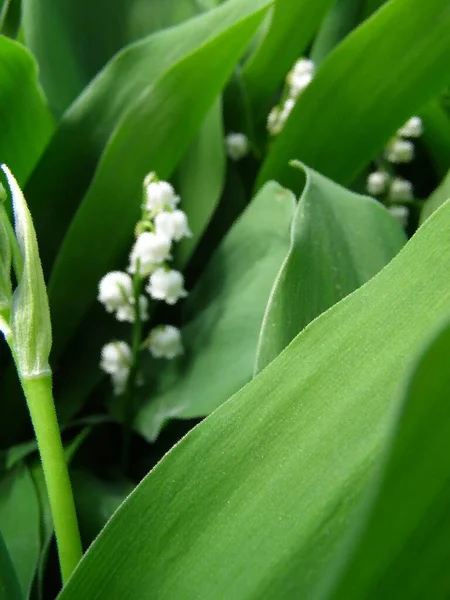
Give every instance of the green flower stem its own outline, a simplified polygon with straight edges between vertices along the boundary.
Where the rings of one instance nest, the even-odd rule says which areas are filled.
[[[128,466],[133,421],[135,411],[134,406],[134,399],[137,379],[139,354],[141,349],[142,337],[142,321],[140,311],[139,299],[142,291],[142,278],[139,273],[139,262],[133,280],[133,285],[135,313],[135,318],[133,326],[132,341],[132,353],[131,362],[126,391],[123,397],[123,425],[124,429],[123,436],[122,461],[122,468],[125,473]]]
[[[22,379],[22,384],[31,416],[39,449],[53,520],[55,531],[63,583],[66,583],[82,556],[82,549],[72,491],[52,394],[52,379],[50,373],[34,378]]]

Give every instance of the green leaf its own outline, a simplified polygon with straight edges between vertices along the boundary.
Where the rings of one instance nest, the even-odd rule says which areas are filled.
[[[22,595],[17,577],[8,551],[4,542],[3,537],[0,532],[0,598],[3,600],[22,600]]]
[[[194,237],[182,239],[176,250],[176,265],[181,267],[186,264],[210,220],[219,201],[224,183],[226,162],[222,118],[222,105],[220,100],[215,103],[207,116],[198,134],[188,150],[179,167],[175,176],[178,192],[181,198],[181,207],[189,216],[189,225]]]
[[[316,317],[367,281],[385,266],[398,252],[406,242],[406,236],[399,225],[379,202],[350,192],[312,170],[297,164],[304,172],[306,183],[294,216],[291,234],[291,246],[271,293],[261,330],[255,367],[256,372],[261,370],[279,354],[303,328]]]
[[[115,514],[81,562],[58,600],[72,600],[89,597],[101,600],[117,596],[124,600],[144,600],[156,597],[245,599],[264,598],[307,598],[322,581],[330,561],[359,514],[360,505],[376,474],[399,407],[399,392],[411,363],[411,353],[422,345],[430,330],[450,314],[450,290],[447,282],[450,265],[450,202],[432,216],[398,255],[368,283],[313,321],[288,348],[250,383],[193,430],[150,473]]]
[[[430,155],[432,161],[438,175],[442,177],[446,174],[450,167],[450,119],[446,112],[440,105],[438,101],[434,100],[419,112],[423,122],[424,130],[421,138]]]
[[[9,319],[10,304],[12,293],[12,287],[10,274],[12,257],[11,254],[10,240],[8,232],[9,226],[9,220],[2,204],[2,200],[0,197],[0,330],[2,331]]]
[[[34,577],[40,549],[39,515],[39,503],[29,471],[25,466],[19,465],[12,470],[2,474],[0,481],[0,530],[12,561],[22,590],[22,597],[27,597]]]
[[[0,35],[0,85],[2,100],[0,106],[0,121],[4,124],[0,129],[0,163],[6,162],[16,174],[18,181],[23,184],[27,179],[49,139],[53,130],[53,121],[37,82],[37,69],[35,61],[29,52],[21,44]]]
[[[50,372],[48,361],[52,342],[50,316],[46,289],[39,256],[39,252],[31,215],[29,211],[24,197],[14,177],[7,166],[3,164],[1,168],[5,174],[11,193],[13,205],[16,238],[23,258],[23,270],[17,287],[14,292],[11,313],[11,336],[9,340],[14,356],[15,362],[21,379],[26,379]]]
[[[444,179],[439,186],[430,196],[423,205],[420,216],[420,223],[422,223],[432,215],[446,200],[450,199],[450,170]]]
[[[410,600],[427,598],[444,599],[450,595],[450,578],[448,572],[450,556],[450,531],[448,515],[450,496],[448,481],[450,469],[450,456],[447,450],[450,436],[450,420],[448,406],[450,379],[448,360],[450,353],[450,326],[447,321],[422,356],[409,383],[399,423],[394,432],[380,482],[376,487],[365,527],[353,533],[351,557],[339,574],[336,584],[323,594],[323,598],[337,600],[376,599],[397,596]]]
[[[250,100],[259,118],[266,113],[272,96],[281,85],[287,74],[297,59],[302,55],[331,4],[333,0],[316,0],[312,2],[308,0],[278,0],[275,4],[269,30],[257,49],[247,62],[243,71],[244,80],[247,86]]]
[[[23,0],[23,22],[26,42],[39,61],[42,83],[54,111],[59,115],[63,112],[115,53],[128,44],[161,28],[169,26],[195,15],[198,11],[195,0],[146,0],[110,0],[103,2],[60,0],[56,5],[50,0]]]
[[[218,248],[198,283],[187,298],[184,312],[187,323],[181,330],[186,353],[176,361],[150,361],[147,377],[151,379],[149,389],[145,393],[145,400],[135,420],[136,429],[148,439],[153,440],[169,417],[189,418],[207,415],[250,380],[252,376],[261,322],[274,280],[289,248],[289,229],[296,200],[292,193],[272,181],[258,194]],[[157,389],[153,388],[156,375]]]
[[[250,5],[241,0],[224,4],[223,11],[229,10],[234,17],[234,24],[210,39],[194,52],[184,57],[143,92],[120,122],[103,155],[91,185],[71,224],[60,251],[49,282],[49,293],[55,327],[56,352],[73,332],[94,302],[98,282],[105,272],[116,266],[119,259],[131,245],[134,226],[140,214],[142,182],[148,170],[156,171],[163,180],[171,174],[186,150],[265,13],[270,2],[266,0],[252,0]]]
[[[449,83],[446,69],[450,56],[450,38],[446,33],[450,26],[450,16],[447,0],[434,0],[424,3],[419,0],[398,0],[389,2],[353,32],[332,52],[319,69],[314,79],[298,100],[283,130],[274,142],[258,177],[258,187],[271,178],[292,189],[294,178],[288,166],[289,159],[296,158],[339,183],[348,183],[358,175],[383,146],[387,139],[412,115]],[[414,52],[405,52],[405,48],[414,48]]]

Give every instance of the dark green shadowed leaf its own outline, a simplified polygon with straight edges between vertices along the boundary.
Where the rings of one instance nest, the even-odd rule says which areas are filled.
[[[146,90],[122,119],[104,152],[92,183],[71,225],[62,245],[49,282],[49,293],[55,327],[56,353],[74,331],[95,301],[98,282],[105,272],[113,268],[131,245],[134,226],[140,214],[142,183],[147,172],[156,171],[163,180],[171,174],[197,132],[206,115],[267,10],[268,0],[253,0],[253,10],[241,10],[241,2],[233,4],[231,9],[236,18],[236,23],[187,56],[162,75],[153,86]]]
[[[11,470],[0,475],[0,530],[15,569],[22,592],[22,597],[27,597],[35,574],[40,548],[40,534],[39,525],[40,519],[38,499],[33,482],[28,469],[22,465],[18,465]]]
[[[391,263],[370,281],[310,324],[273,363],[202,423],[191,431],[153,470],[115,514],[81,562],[58,600],[98,599],[145,600],[153,598],[214,598],[237,600],[309,597],[324,577],[336,549],[353,524],[392,431],[393,418],[398,414],[399,390],[411,365],[411,352],[415,352],[430,332],[450,311],[450,291],[447,278],[450,267],[450,206],[449,202],[431,217]]]
[[[450,372],[448,366],[450,351],[450,327],[447,322],[422,356],[409,383],[399,424],[395,429],[380,481],[363,530],[359,526],[353,537],[351,557],[337,578],[337,583],[319,596],[325,600],[377,600],[381,598],[395,598],[444,600],[450,596],[450,577],[448,566],[450,559],[450,523],[449,518],[450,488],[449,484],[450,458],[448,447],[450,436]]]
[[[325,60],[312,82],[299,98],[283,130],[272,145],[258,178],[258,186],[271,179],[275,179],[291,189],[295,180],[287,162],[295,158],[340,183],[347,183],[353,180],[382,147],[387,140],[411,115],[416,113],[448,83],[447,65],[450,59],[450,7],[447,0],[397,0],[389,2],[347,37]]]
[[[419,112],[423,122],[423,129],[422,140],[429,154],[438,176],[442,177],[446,174],[450,167],[450,117],[440,105],[438,101],[434,100]]]
[[[185,318],[187,322],[182,331],[185,354],[177,361],[149,361],[147,377],[151,380],[135,422],[136,429],[148,439],[153,440],[169,417],[188,418],[206,416],[252,378],[260,327],[273,283],[289,248],[289,230],[296,201],[292,193],[272,181],[265,186],[232,228],[213,256],[203,275],[185,302]]]
[[[420,216],[420,222],[422,223],[434,213],[446,200],[450,199],[450,170],[444,179],[439,186],[430,196],[425,202],[422,208]]]
[[[0,531],[0,600],[22,600],[22,596],[19,583],[9,554]]]
[[[0,163],[7,163],[21,184],[25,182],[40,156],[53,131],[53,121],[37,82],[37,71],[36,64],[31,54],[20,44],[5,37],[0,36],[0,88],[1,92],[0,113]]]
[[[277,278],[266,311],[260,337],[255,372],[259,371],[275,358],[306,325],[323,312],[370,279],[394,257],[406,242],[406,237],[400,226],[379,202],[350,192],[312,170],[299,164],[306,177],[306,183],[293,220],[290,251]]]

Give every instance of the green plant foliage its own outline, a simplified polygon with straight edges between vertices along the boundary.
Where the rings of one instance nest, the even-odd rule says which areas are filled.
[[[421,110],[421,115],[424,125],[423,142],[430,153],[430,157],[435,167],[438,176],[442,177],[446,174],[450,167],[450,117],[440,105],[438,101],[434,100]]]
[[[22,600],[22,596],[19,583],[10,557],[2,536],[0,532],[0,596],[1,600]]]
[[[379,275],[314,321],[260,375],[183,439],[157,466],[116,513],[78,567],[59,599],[70,600],[89,596],[102,600],[116,595],[125,600],[166,597],[274,598],[307,597],[322,580],[326,569],[358,514],[360,505],[376,475],[398,411],[405,371],[411,367],[410,351],[416,352],[430,332],[449,312],[450,291],[448,287],[450,203],[446,204],[430,218],[400,253]]]
[[[37,82],[37,72],[36,63],[31,54],[20,44],[5,37],[0,37],[0,87],[1,91],[0,118],[4,125],[0,130],[0,163],[6,162],[13,171],[21,184],[25,182],[41,154],[53,131],[53,121]],[[13,123],[15,126],[6,126],[6,123]]]
[[[431,195],[426,201],[423,206],[421,212],[420,219],[421,223],[422,223],[441,206],[444,202],[450,198],[450,170],[444,179],[439,186]]]
[[[432,0],[425,4],[419,0],[397,0],[387,4],[347,37],[326,59],[310,86],[304,91],[295,106],[286,126],[273,144],[258,177],[258,187],[271,178],[288,187],[292,187],[294,177],[287,163],[294,157],[339,183],[347,183],[357,176],[382,147],[389,137],[416,111],[443,89],[448,82],[446,66],[450,57],[450,39],[446,32],[450,26],[450,14],[446,0]],[[405,48],[414,48],[414,52],[405,52]]]
[[[71,225],[62,245],[49,282],[49,293],[55,327],[55,345],[57,349],[69,338],[95,300],[97,284],[102,275],[117,262],[131,242],[131,233],[139,215],[141,200],[141,183],[150,168],[164,178],[170,175],[183,155],[247,44],[267,10],[268,0],[253,0],[252,9],[240,10],[242,2],[231,4],[236,20],[235,24],[211,39],[169,69],[148,89],[141,95],[130,111],[125,114],[102,157],[91,185]],[[133,160],[129,161],[130,149],[134,150]],[[92,240],[88,246],[82,242],[86,239]]]
[[[185,353],[177,363],[169,362],[160,366],[160,361],[151,361],[149,367],[150,385],[134,425],[147,439],[154,439],[167,419],[171,417],[188,418],[207,415],[250,380],[252,376],[260,327],[273,282],[289,248],[289,230],[295,203],[294,195],[273,182],[266,185],[255,198],[216,251],[202,277],[187,299],[185,307],[186,323],[182,331],[186,346]],[[157,378],[157,390],[151,375],[154,370]]]
[[[450,388],[450,375],[448,367],[448,357],[450,353],[450,328],[447,321],[422,356],[409,384],[399,423],[390,442],[380,484],[376,486],[375,498],[362,533],[358,531],[353,536],[356,542],[351,552],[352,556],[338,576],[337,583],[320,597],[335,600],[371,599],[394,596],[418,600],[423,598],[446,599],[450,592],[450,579],[447,568],[450,555],[448,511],[450,459],[447,449],[450,430],[448,403]]]
[[[40,537],[39,524],[40,516],[38,499],[34,485],[28,469],[24,465],[18,464],[10,471],[0,474],[0,532],[10,556],[13,565],[22,591],[21,597],[27,597],[34,577],[40,550]]]
[[[306,178],[305,186],[293,219],[290,250],[272,290],[261,330],[255,366],[256,373],[274,359],[309,322],[367,281],[387,264],[397,253],[406,241],[406,236],[398,224],[379,203],[369,198],[354,194],[339,186],[310,169],[297,165],[304,170]]]

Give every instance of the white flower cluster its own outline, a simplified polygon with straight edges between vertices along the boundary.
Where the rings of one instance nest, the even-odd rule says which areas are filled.
[[[151,299],[165,302],[171,306],[187,295],[182,274],[168,266],[173,244],[191,235],[186,214],[176,207],[180,200],[169,182],[159,181],[152,172],[144,180],[144,199],[142,220],[137,225],[137,237],[130,254],[128,272],[113,271],[105,275],[99,283],[98,299],[109,313],[114,313],[117,320],[135,323],[138,309],[140,323],[148,320],[148,299],[142,292],[143,286]],[[125,390],[133,359],[131,347],[125,341],[114,341],[104,346],[101,353],[100,368],[111,376],[115,394],[121,394]],[[144,344],[155,358],[166,358],[171,359],[181,354],[183,350],[180,331],[175,327],[168,325],[154,327]]]
[[[310,83],[314,77],[315,69],[314,63],[310,60],[302,58],[298,60],[286,78],[288,93],[287,97],[281,104],[274,106],[268,116],[267,123],[267,128],[270,134],[274,136],[280,133],[292,111],[298,98]]]
[[[369,174],[366,185],[368,193],[374,196],[380,196],[386,194],[388,199],[392,202],[407,202],[413,199],[414,191],[412,183],[408,180],[391,174],[394,167],[398,164],[407,163],[413,160],[415,152],[414,144],[410,139],[421,137],[423,130],[422,120],[417,116],[413,116],[399,129],[394,137],[389,141],[384,150],[384,160],[393,165],[384,169],[380,169]],[[402,225],[406,224],[408,216],[408,209],[404,206],[392,206],[390,211],[399,221]]]
[[[234,133],[234,132],[227,135],[225,142],[227,153],[231,160],[236,161],[240,160],[246,156],[250,150],[250,146],[249,141],[246,135],[242,133]]]

